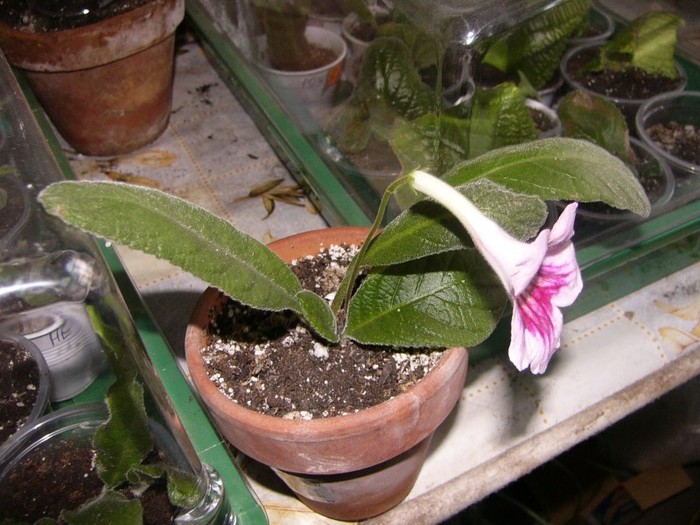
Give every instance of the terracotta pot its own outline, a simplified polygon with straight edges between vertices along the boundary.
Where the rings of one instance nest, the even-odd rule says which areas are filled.
[[[193,382],[223,435],[241,452],[273,468],[302,501],[315,511],[336,519],[359,520],[379,514],[398,504],[411,490],[428,450],[433,433],[449,414],[461,396],[467,370],[468,356],[464,348],[449,349],[428,375],[410,390],[392,399],[365,410],[345,416],[303,421],[282,419],[249,410],[230,400],[210,381],[203,364],[199,350],[207,343],[207,329],[211,307],[226,301],[216,289],[209,288],[203,295],[194,311],[187,330],[185,344],[187,365]],[[270,247],[285,261],[318,252],[319,246],[340,242],[358,243],[363,241],[367,232],[366,228],[338,227],[295,235],[272,243]]]
[[[184,0],[153,0],[145,5],[102,21],[70,30],[43,32],[22,31],[0,23],[0,46],[11,64],[21,69],[42,106],[64,139],[79,152],[90,155],[114,155],[127,153],[154,141],[167,128],[172,100],[175,29],[184,17]]]

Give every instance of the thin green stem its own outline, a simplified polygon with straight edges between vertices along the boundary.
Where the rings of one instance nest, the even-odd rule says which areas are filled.
[[[408,183],[408,177],[404,176],[392,182],[385,191],[380,202],[376,216],[358,253],[353,259],[331,305],[333,312],[337,315],[344,305],[348,303],[353,290],[353,285],[362,267],[362,263],[365,254],[373,238],[380,227],[384,218],[390,199],[397,189],[403,185]]]

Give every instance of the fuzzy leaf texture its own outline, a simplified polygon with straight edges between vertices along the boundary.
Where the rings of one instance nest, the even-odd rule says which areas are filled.
[[[440,205],[430,200],[422,200],[386,226],[381,235],[372,242],[366,255],[365,264],[373,266],[385,266],[408,261],[433,254],[471,247],[472,243],[463,227],[453,215]],[[487,216],[498,223],[511,235],[521,240],[527,240],[535,236],[546,219],[547,211],[545,203],[537,197],[515,193],[486,179],[480,179],[457,187],[457,189],[467,197]],[[503,209],[508,209],[508,215],[504,218]]]
[[[488,179],[513,192],[530,195],[543,200],[600,201],[620,209],[626,209],[645,217],[650,211],[649,201],[639,181],[624,163],[603,149],[587,141],[567,138],[553,138],[539,140],[495,150],[455,166],[442,178],[456,187],[481,179]],[[436,207],[428,214],[419,202],[394,220],[373,242],[367,253],[366,264],[391,264],[446,251],[464,248],[464,243],[459,236],[452,233],[449,211]],[[514,220],[509,207],[495,203],[492,218],[508,231],[512,231]],[[442,232],[432,230],[441,227]],[[411,246],[408,250],[400,247]]]
[[[391,267],[370,275],[357,290],[350,304],[345,332],[348,337],[366,344],[386,344],[404,347],[443,347],[473,345],[483,341],[493,330],[508,300],[501,283],[488,265],[475,250],[461,250],[422,259]]]
[[[308,307],[309,301],[300,299],[303,289],[297,278],[285,263],[263,244],[233,227],[227,222],[211,213],[184,200],[153,189],[116,183],[63,181],[50,186],[40,193],[39,199],[48,211],[68,223],[94,234],[145,252],[167,261],[189,272],[243,303],[260,309],[277,311],[285,309],[292,310],[307,320],[314,330],[330,341],[337,340],[334,324],[328,324],[333,317],[330,311],[317,315],[322,309],[317,302],[314,307]]]
[[[558,70],[560,60],[567,47],[569,39],[582,22],[590,3],[589,0],[571,0],[562,3],[518,25],[505,36],[492,43],[482,61],[505,72],[522,71],[536,89],[544,88]]]
[[[167,470],[167,477],[168,495],[170,502],[174,505],[185,508],[193,508],[202,498],[202,490],[196,478],[189,473],[170,466]]]
[[[664,12],[650,12],[634,20],[611,40],[601,48],[600,69],[620,70],[629,67],[636,67],[653,74],[660,74],[669,78],[676,78],[678,74],[674,58],[678,30],[684,23],[683,19],[675,14]]]
[[[143,507],[138,499],[131,499],[120,493],[112,490],[108,490],[75,511],[67,510],[62,511],[62,517],[67,525],[93,525],[97,523],[101,525],[143,525]]]
[[[143,387],[139,382],[118,382],[113,384],[108,391],[106,398],[110,416],[107,422],[96,431],[94,440],[96,451],[96,459],[98,474],[108,487],[116,487],[125,481],[131,469],[141,464],[154,447],[154,443],[149,429],[147,416],[145,411]]]

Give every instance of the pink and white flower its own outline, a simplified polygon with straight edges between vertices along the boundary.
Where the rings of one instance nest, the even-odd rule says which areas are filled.
[[[543,229],[532,242],[522,242],[512,237],[496,223],[487,217],[463,195],[453,187],[436,177],[421,171],[415,171],[409,177],[411,186],[439,202],[454,214],[470,235],[475,245],[501,280],[513,304],[509,357],[519,371],[529,367],[531,371],[538,374],[544,372],[555,350],[559,348],[563,324],[563,317],[560,309],[573,303],[582,289],[581,273],[576,258],[572,240],[575,215],[577,204],[573,203],[567,206],[551,229]]]

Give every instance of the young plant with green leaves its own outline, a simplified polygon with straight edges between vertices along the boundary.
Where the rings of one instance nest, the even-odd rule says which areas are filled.
[[[636,68],[651,74],[657,74],[674,80],[679,76],[674,57],[676,49],[678,29],[684,25],[684,20],[676,14],[658,11],[652,11],[638,17],[600,48],[600,53],[586,65],[585,69],[592,72],[611,71],[619,71],[631,68]]]
[[[491,88],[477,88],[470,99],[450,107],[435,89],[424,82],[417,64],[415,55],[404,39],[384,36],[377,39],[368,47],[352,96],[341,107],[330,124],[328,132],[340,150],[350,156],[362,152],[372,144],[380,144],[400,162],[402,174],[420,167],[435,174],[442,174],[459,162],[503,146],[517,144],[538,138],[538,133],[526,104],[526,93],[513,83],[507,82]],[[434,46],[432,50],[434,57],[438,48]]]
[[[165,259],[211,284],[238,301],[262,310],[292,310],[320,338],[330,345],[346,337],[361,343],[410,348],[439,348],[477,345],[491,334],[510,301],[516,306],[513,359],[519,369],[530,365],[533,371],[542,372],[558,343],[561,326],[561,308],[573,298],[580,279],[571,244],[574,210],[569,211],[551,229],[542,227],[547,217],[546,200],[599,201],[643,215],[649,214],[649,203],[634,175],[621,161],[590,142],[570,139],[547,139],[495,150],[457,165],[441,178],[415,171],[393,183],[384,195],[374,223],[360,252],[353,260],[332,304],[303,288],[290,268],[264,245],[201,208],[157,190],[120,184],[70,181],[53,184],[41,193],[40,200],[49,213],[85,230]],[[403,184],[429,195],[392,221],[375,237],[391,194]],[[566,267],[567,274],[545,293],[540,285]],[[564,286],[570,293],[564,295],[550,293]],[[505,252],[493,243],[515,249]]]
[[[531,86],[536,90],[545,88],[559,70],[559,63],[568,46],[570,38],[577,30],[583,21],[590,6],[590,0],[567,0],[519,24],[504,35],[487,41],[478,46],[486,49],[475,68],[490,66],[501,72],[505,78],[519,79],[524,86]]]
[[[557,112],[563,127],[565,136],[575,138],[587,140],[605,149],[614,155],[631,165],[635,163],[635,154],[630,145],[628,124],[620,109],[611,102],[595,94],[576,90],[568,93],[560,100],[557,106]]]

